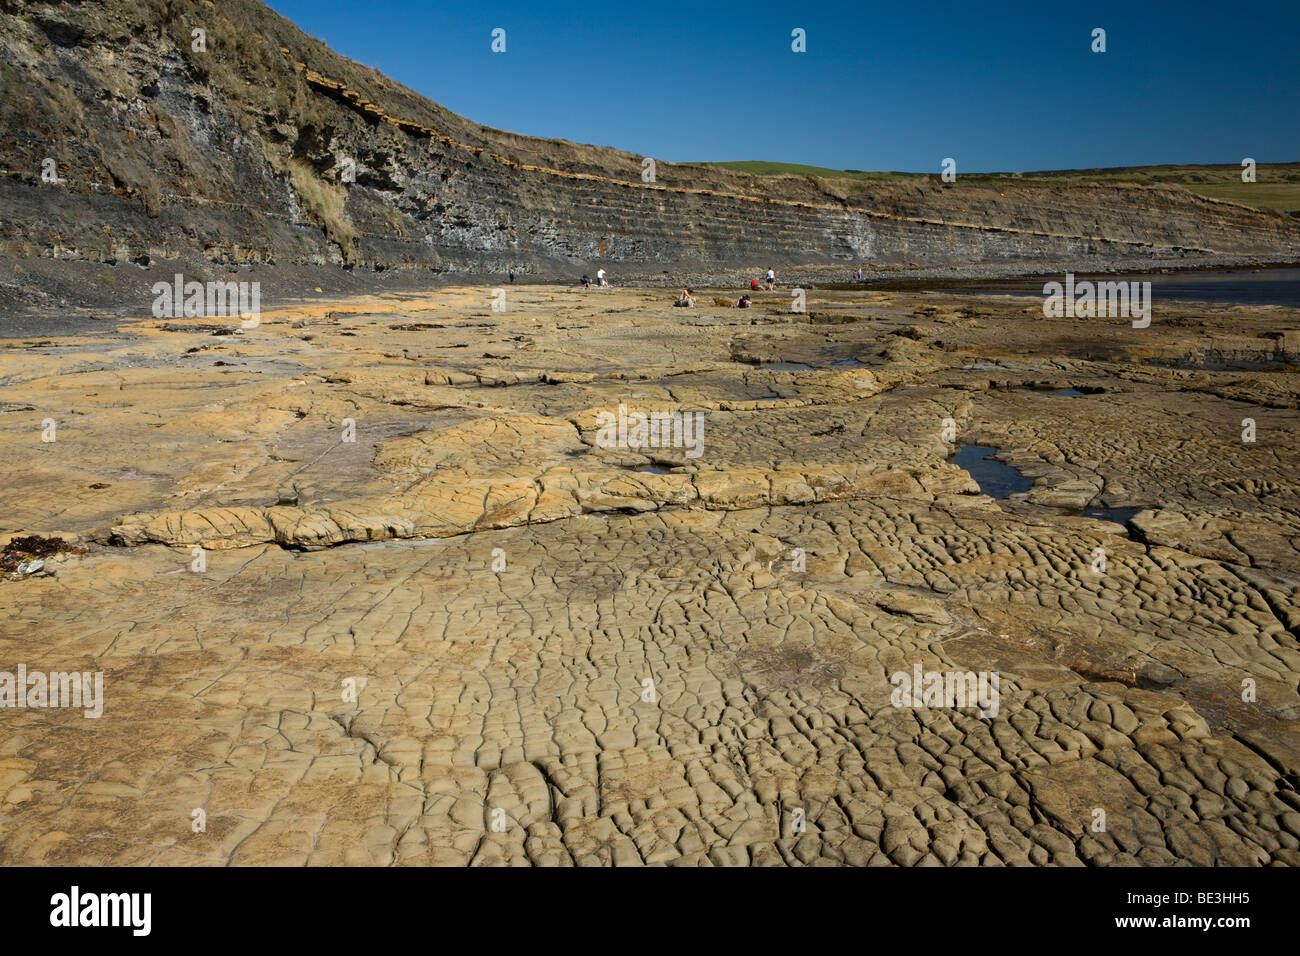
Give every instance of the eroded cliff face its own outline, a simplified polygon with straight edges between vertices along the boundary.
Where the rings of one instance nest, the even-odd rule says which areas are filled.
[[[728,170],[657,162],[655,183],[643,183],[641,155],[526,137],[478,126],[332,51],[254,0],[118,2],[28,3],[4,0],[0,4],[0,117],[3,121],[0,254],[146,264],[200,258],[210,263],[327,264],[495,271],[510,263],[541,275],[596,261],[617,262],[623,275],[660,275],[665,268],[725,269],[761,259],[785,265],[911,265],[1048,260],[1086,263],[1186,256],[1277,256],[1300,244],[1300,223],[1278,214],[1195,196],[1177,187],[1084,186],[1066,189],[928,181],[875,183],[802,177],[754,177]]]

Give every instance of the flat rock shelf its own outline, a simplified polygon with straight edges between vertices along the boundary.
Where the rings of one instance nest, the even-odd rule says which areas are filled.
[[[1300,373],[1300,313],[1280,307],[1165,303],[1145,330],[1121,320],[1048,320],[1037,304],[1005,296],[810,290],[807,314],[791,313],[788,293],[756,293],[754,309],[673,308],[673,289],[577,290],[516,282],[495,312],[490,284],[318,299],[264,310],[258,327],[213,336],[210,320],[126,318],[79,335],[0,340],[0,477],[7,492],[0,612],[5,671],[101,673],[102,716],[70,708],[4,707],[0,739],[0,864],[536,864],[1247,865],[1300,863],[1300,649]],[[900,681],[914,674],[998,676],[996,702],[900,696]],[[1194,365],[1206,353],[1278,363],[1247,372]],[[206,832],[191,831],[193,808],[206,809]],[[699,303],[737,290],[698,288]]]

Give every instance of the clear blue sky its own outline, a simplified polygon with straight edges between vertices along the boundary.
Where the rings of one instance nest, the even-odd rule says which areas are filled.
[[[744,4],[656,2],[445,3],[410,0],[272,0],[271,7],[340,53],[379,70],[454,111],[486,125],[533,135],[620,148],[669,161],[759,159],[868,170],[937,171],[944,157],[956,158],[958,173],[1177,163],[1238,163],[1247,155],[1262,163],[1300,160],[1300,0],[1188,0],[1181,2],[902,0],[886,3],[749,2]],[[1093,27],[1106,28],[1107,53],[1090,52]],[[506,29],[506,53],[491,53],[491,30]],[[807,53],[791,52],[791,30],[806,30]]]

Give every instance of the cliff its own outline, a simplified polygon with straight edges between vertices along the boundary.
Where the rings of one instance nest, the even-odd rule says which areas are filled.
[[[599,261],[618,263],[621,274],[661,275],[664,269],[781,266],[943,265],[1055,260],[1095,265],[1119,260],[1283,256],[1300,243],[1300,221],[1276,213],[1196,196],[1180,187],[1114,184],[1051,188],[1013,182],[944,184],[935,176],[894,183],[804,176],[759,177],[717,167],[657,163],[655,183],[641,182],[642,156],[613,149],[526,137],[479,126],[331,50],[255,0],[165,0],[34,3],[0,0],[0,255],[147,265],[188,261],[499,271],[507,262],[539,275],[566,274]],[[204,30],[204,49],[195,51],[195,29]]]

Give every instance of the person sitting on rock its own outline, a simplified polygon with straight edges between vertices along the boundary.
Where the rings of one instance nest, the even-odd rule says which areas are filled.
[[[682,290],[681,294],[675,303],[675,306],[684,307],[694,307],[695,301],[693,291],[688,288]]]
[[[756,291],[759,287],[759,279],[756,277],[751,279],[750,288],[751,291]]]
[[[737,304],[737,308],[750,308],[752,305],[752,300],[748,294],[744,294],[739,300]]]

